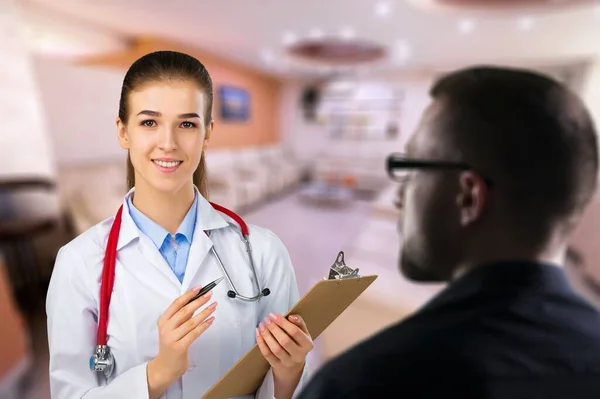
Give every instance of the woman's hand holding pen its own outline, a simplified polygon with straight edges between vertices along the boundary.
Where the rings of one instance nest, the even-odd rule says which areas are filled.
[[[216,301],[193,317],[193,314],[210,300],[212,294],[212,290],[190,303],[188,303],[199,291],[201,287],[196,287],[175,300],[158,319],[159,341],[159,350],[158,355],[148,363],[148,385],[150,393],[150,398],[158,398],[174,381],[185,373],[189,366],[188,350],[192,343],[212,325],[214,317],[207,318],[216,310]]]
[[[272,367],[275,381],[275,397],[280,398],[291,397],[302,375],[307,355],[313,348],[313,342],[305,323],[300,316],[290,316],[289,320],[280,315],[270,314],[256,330],[257,343],[263,355]]]

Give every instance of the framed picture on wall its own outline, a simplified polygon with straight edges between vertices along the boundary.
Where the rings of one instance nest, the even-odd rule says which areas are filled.
[[[245,89],[227,85],[223,85],[219,87],[220,116],[223,121],[237,121],[239,122],[248,120],[250,113],[250,95]]]

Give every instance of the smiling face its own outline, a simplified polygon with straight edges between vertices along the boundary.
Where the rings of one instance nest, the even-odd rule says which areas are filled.
[[[121,147],[128,150],[135,173],[136,190],[143,185],[145,190],[174,194],[193,185],[193,175],[197,168],[212,131],[213,121],[205,121],[206,95],[193,81],[149,82],[130,92],[127,99],[128,110],[127,121],[117,120],[118,136]]]

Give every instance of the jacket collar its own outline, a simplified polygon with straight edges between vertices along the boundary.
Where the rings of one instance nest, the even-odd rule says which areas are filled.
[[[198,199],[196,211],[196,220],[195,229],[200,229],[204,231],[208,231],[223,228],[229,225],[225,217],[213,208],[209,201],[204,198],[195,186],[196,195]],[[135,188],[133,188],[125,195],[123,202],[122,220],[117,250],[119,250],[137,238],[139,238],[139,230],[133,219],[131,218],[128,200],[134,192]]]
[[[562,267],[556,264],[531,261],[507,261],[482,265],[474,269],[452,282],[441,292],[426,304],[421,310],[430,310],[452,302],[486,293],[493,293],[497,296],[513,296],[518,293],[529,292],[550,292],[571,295],[575,292],[572,287]]]

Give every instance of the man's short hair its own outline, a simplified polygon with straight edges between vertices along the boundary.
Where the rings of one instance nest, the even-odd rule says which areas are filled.
[[[509,208],[524,235],[549,234],[558,221],[570,230],[574,218],[582,212],[595,192],[597,181],[598,153],[596,132],[593,120],[580,98],[558,81],[533,71],[512,68],[483,66],[464,69],[447,75],[435,83],[430,92],[431,96],[441,104],[440,125],[444,137],[449,139],[448,145],[476,166],[490,174],[489,178],[497,183],[492,190],[498,190],[505,204]],[[535,240],[543,237],[531,237]]]

